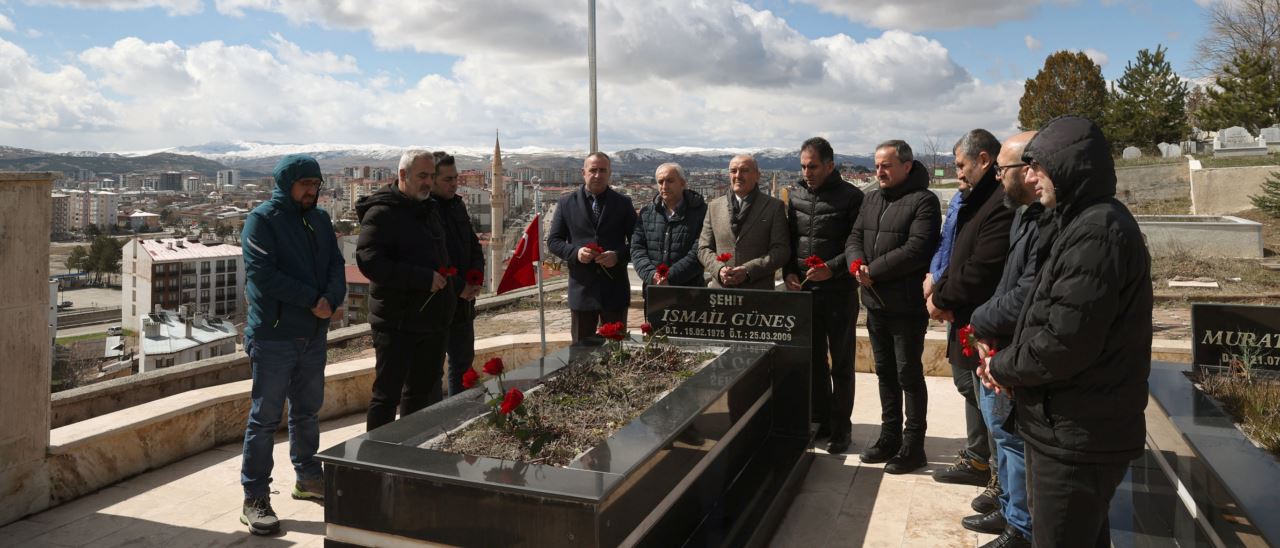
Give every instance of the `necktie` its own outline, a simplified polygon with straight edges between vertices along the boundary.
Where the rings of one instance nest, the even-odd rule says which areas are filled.
[[[592,220],[593,224],[598,225],[600,217],[602,210],[602,204],[600,198],[593,196],[591,209],[592,215]]]

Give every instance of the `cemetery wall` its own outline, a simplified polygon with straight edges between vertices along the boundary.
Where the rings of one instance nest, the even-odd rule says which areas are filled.
[[[1249,196],[1260,194],[1262,186],[1272,172],[1280,171],[1280,166],[1252,166],[1250,167],[1218,168],[1194,170],[1191,174],[1192,213],[1198,215],[1227,215],[1254,208]]]
[[[1116,168],[1117,186],[1116,197],[1127,204],[1132,203],[1162,201],[1188,197],[1190,182],[1190,171],[1187,162]]]

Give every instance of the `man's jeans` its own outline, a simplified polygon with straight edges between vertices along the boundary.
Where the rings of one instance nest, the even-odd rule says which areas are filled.
[[[998,395],[978,382],[979,402],[983,418],[987,421],[987,427],[996,447],[997,472],[1002,490],[1000,500],[1002,512],[1007,522],[1028,539],[1032,539],[1032,520],[1029,512],[1024,441],[1016,432],[1005,430],[1004,425],[1010,414],[1013,402],[1005,395]],[[1015,428],[1011,422],[1009,428]]]
[[[324,369],[326,361],[327,337],[322,334],[309,339],[303,338],[279,341],[269,341],[246,338],[246,348],[250,356],[252,373],[252,402],[244,438],[241,481],[246,499],[263,497],[269,495],[272,478],[274,435],[281,419],[286,398],[289,402],[288,428],[291,458],[297,479],[316,479],[322,476],[322,465],[313,458],[319,446],[318,412],[324,400]]]
[[[882,431],[880,436],[916,444],[922,448],[927,427],[926,419],[928,395],[923,372],[922,356],[928,321],[927,315],[896,316],[868,310],[867,324],[879,385]],[[903,421],[904,405],[906,417]]]

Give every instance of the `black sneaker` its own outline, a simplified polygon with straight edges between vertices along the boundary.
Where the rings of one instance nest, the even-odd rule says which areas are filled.
[[[968,457],[962,449],[955,462],[947,467],[933,472],[933,479],[938,482],[945,483],[971,485],[979,487],[986,486],[991,479],[990,468],[986,465]]]
[[[971,507],[975,511],[981,514],[985,514],[999,508],[1000,503],[999,499],[1002,493],[1002,489],[999,483],[998,476],[993,474],[985,489],[982,493],[972,500]]]
[[[269,497],[266,496],[254,499],[245,499],[242,509],[241,523],[248,526],[250,532],[256,535],[269,535],[279,531],[279,521],[271,506]]]
[[[989,513],[962,518],[961,523],[964,528],[976,532],[990,534],[1001,534],[1005,531],[1008,524],[1000,511],[994,511]]]
[[[923,447],[908,443],[902,446],[899,452],[892,458],[888,460],[884,469],[886,473],[893,474],[906,474],[925,467],[928,463]]]
[[[1001,535],[995,539],[983,545],[979,548],[1028,548],[1032,547],[1032,542],[1011,526],[1007,526]]]
[[[312,500],[323,501],[324,497],[324,482],[323,478],[316,478],[312,479],[301,479],[296,481],[294,488],[291,494],[292,498],[300,500]]]
[[[861,463],[878,463],[887,462],[897,454],[901,447],[901,440],[896,438],[892,438],[882,435],[873,445],[863,450],[860,454]]]
[[[833,434],[830,439],[827,449],[828,454],[843,454],[849,449],[851,442],[851,438],[850,434],[847,433],[843,434]]]

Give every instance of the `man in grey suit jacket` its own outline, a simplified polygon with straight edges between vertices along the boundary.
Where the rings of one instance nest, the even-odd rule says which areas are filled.
[[[729,166],[731,193],[714,200],[709,204],[699,243],[699,258],[706,271],[711,274],[710,287],[773,290],[775,285],[775,274],[788,260],[790,253],[789,235],[784,204],[779,200],[761,192],[758,187],[760,171],[754,158],[748,155],[739,155],[732,159]],[[717,258],[724,253],[732,254],[732,258],[722,262]]]

